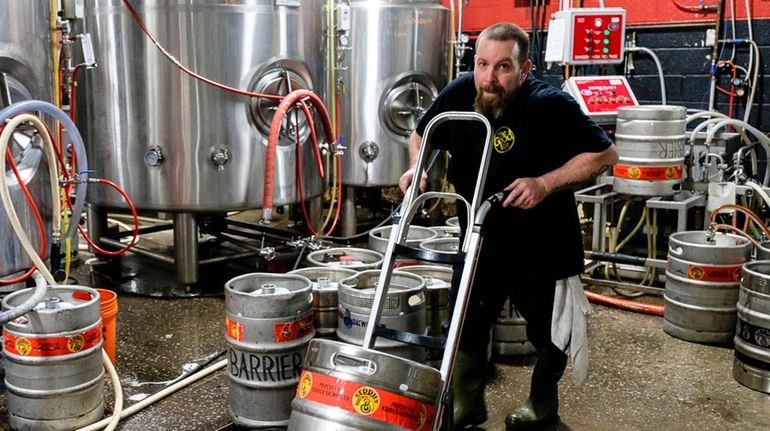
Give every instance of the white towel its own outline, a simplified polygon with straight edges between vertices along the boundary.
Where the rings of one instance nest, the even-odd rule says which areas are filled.
[[[588,366],[587,323],[586,315],[590,313],[591,308],[584,293],[582,283],[579,276],[573,276],[556,282],[556,287],[552,317],[551,340],[556,346],[569,355],[573,370],[574,381],[578,387],[586,381]]]

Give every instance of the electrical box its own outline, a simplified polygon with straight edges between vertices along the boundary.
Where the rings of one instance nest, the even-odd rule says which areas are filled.
[[[549,26],[545,58],[546,62],[576,65],[587,64],[614,64],[623,62],[625,35],[626,11],[622,8],[585,8],[563,10],[553,14]]]
[[[621,76],[582,76],[571,78],[565,82],[562,88],[576,100],[586,114],[599,124],[604,125],[614,125],[617,117],[617,108],[629,106],[638,106],[638,102],[625,77]]]

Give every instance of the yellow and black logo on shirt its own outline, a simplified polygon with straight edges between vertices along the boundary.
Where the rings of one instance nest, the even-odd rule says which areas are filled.
[[[515,142],[515,136],[513,132],[510,128],[506,127],[500,127],[495,133],[494,138],[494,147],[495,151],[501,154],[505,153],[510,150],[513,146]]]

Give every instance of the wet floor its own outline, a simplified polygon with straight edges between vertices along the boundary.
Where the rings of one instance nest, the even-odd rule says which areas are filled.
[[[561,421],[554,429],[581,431],[665,430],[742,431],[770,429],[770,397],[742,386],[732,378],[733,349],[691,343],[672,338],[662,331],[662,317],[636,314],[595,305],[589,319],[590,362],[588,380],[582,387],[576,388],[569,373],[560,385]],[[120,292],[117,325],[117,368],[128,405],[147,397],[199,364],[221,360],[221,352],[225,349],[223,284],[231,274],[253,270],[253,261],[225,270],[207,270],[209,297],[173,299],[144,297]],[[121,421],[119,429],[129,431],[166,430],[180,431],[234,429],[229,426],[227,377],[220,371]],[[526,398],[532,364],[531,357],[505,358],[496,364],[486,395],[490,419],[478,429],[503,431],[505,413]],[[174,286],[174,271],[161,266],[149,272],[141,259],[129,258],[125,264],[148,282]],[[98,266],[84,264],[74,273],[79,282],[96,287],[107,287],[112,282],[92,273]],[[4,395],[0,400],[0,428],[7,428],[7,411]],[[107,393],[108,410],[112,409],[113,395]]]

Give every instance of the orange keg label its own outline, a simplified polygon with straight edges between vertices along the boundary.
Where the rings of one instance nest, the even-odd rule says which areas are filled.
[[[637,180],[662,180],[681,179],[683,175],[683,167],[680,165],[657,167],[643,167],[619,164],[613,166],[613,175],[618,178]]]
[[[344,380],[326,375],[309,371],[303,371],[296,393],[298,398],[318,403],[327,406],[340,408],[351,413],[364,415],[370,418],[412,431],[424,431],[432,429],[435,411],[435,406],[393,392],[356,382]]]
[[[696,265],[688,265],[688,278],[693,280],[713,282],[737,282],[740,280],[741,272],[741,267],[715,267]]]
[[[243,341],[244,337],[244,333],[243,324],[232,320],[226,317],[225,319],[226,327],[226,336],[237,341]]]
[[[44,357],[61,356],[79,352],[96,346],[102,339],[102,326],[100,322],[99,324],[88,330],[68,336],[52,337],[17,336],[5,330],[3,332],[3,346],[6,352],[17,355],[35,357]]]
[[[303,319],[289,322],[274,324],[275,343],[287,342],[301,338],[314,331],[313,316],[311,315]]]

